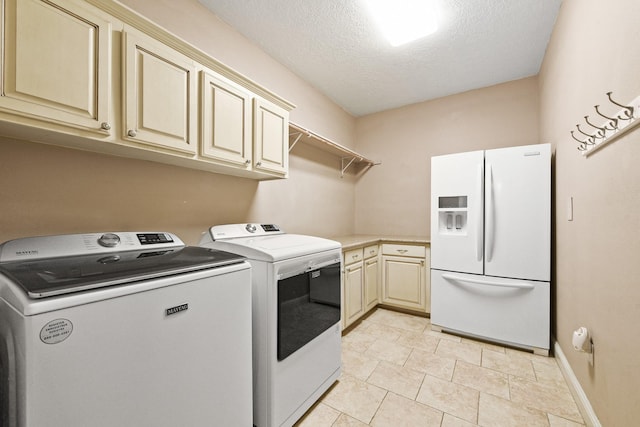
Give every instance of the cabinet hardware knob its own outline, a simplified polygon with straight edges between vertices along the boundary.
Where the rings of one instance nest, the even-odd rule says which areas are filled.
[[[260,167],[262,164],[262,162],[257,162],[256,165],[258,167]]]
[[[111,129],[111,125],[110,124],[106,122],[102,122],[101,125],[101,129],[105,130],[109,130]]]
[[[421,265],[424,266],[425,265],[425,261],[423,260],[421,260]]]
[[[249,165],[251,162],[251,160],[250,159],[246,159],[245,161],[245,165]]]
[[[397,251],[403,254],[407,252],[409,250],[403,249],[398,249]]]
[[[128,136],[134,138],[132,137],[136,137],[137,133],[135,130],[129,130],[127,134]]]

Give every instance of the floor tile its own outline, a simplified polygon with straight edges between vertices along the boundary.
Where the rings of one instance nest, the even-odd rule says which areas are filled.
[[[326,405],[320,402],[319,401],[307,414],[302,420],[295,424],[296,427],[331,427],[341,414],[341,412]]]
[[[547,414],[550,423],[550,427],[584,427],[584,424],[574,422],[561,417],[556,416],[552,414]]]
[[[483,349],[481,366],[509,374],[533,380],[536,379],[532,361],[528,359],[520,357],[515,357],[510,353],[491,351],[493,350]],[[545,364],[544,366],[550,366]]]
[[[583,421],[574,400],[568,389],[554,387],[510,375],[509,379],[511,399],[514,403],[524,405],[574,421],[582,423]]]
[[[342,337],[342,349],[346,349],[357,352],[363,353],[378,339],[375,337],[356,330],[352,330],[346,335]]]
[[[348,375],[342,375],[337,383],[322,399],[323,403],[360,421],[366,424],[370,422],[387,392],[387,391],[373,385],[357,379]]]
[[[424,380],[416,399],[417,401],[470,422],[475,423],[477,420],[479,391],[458,384],[443,380],[427,375]]]
[[[477,424],[471,423],[461,419],[445,413],[443,419],[441,426],[442,427],[473,427],[477,426]]]
[[[509,400],[509,378],[507,374],[490,369],[478,366],[459,360],[457,360],[452,381],[459,384]]]
[[[364,354],[372,358],[383,360],[400,365],[404,365],[412,350],[411,348],[384,340],[379,339],[370,346]]]
[[[368,378],[380,362],[376,359],[371,358],[361,353],[347,349],[342,349],[342,372],[364,381]]]
[[[420,333],[424,331],[427,326],[430,325],[430,320],[425,317],[421,317],[403,313],[399,313],[387,310],[377,310],[372,315],[367,318],[367,320],[374,323],[378,323],[401,329]]]
[[[528,426],[575,427],[585,426],[556,360],[552,357],[546,357],[523,351],[431,330],[429,319],[377,308],[373,313],[354,325],[342,338],[342,374],[338,381],[295,427],[437,426],[442,427],[473,427]]]
[[[386,341],[390,342],[394,342],[401,336],[404,331],[398,328],[384,324],[368,322],[362,332],[368,335],[378,338],[382,338]]]
[[[443,357],[448,357],[461,360],[480,366],[481,360],[482,348],[476,344],[468,342],[455,342],[447,340],[440,340],[435,353]]]
[[[438,338],[425,334],[421,332],[405,332],[395,341],[399,344],[404,345],[409,347],[418,348],[422,350],[434,353],[437,347],[440,340]]]
[[[477,341],[470,338],[461,338],[461,342],[469,342],[480,346],[484,349],[495,351],[501,353],[505,353],[505,348],[499,345],[490,343],[489,342]]]
[[[409,427],[422,426],[427,427],[431,426],[436,427],[440,427],[443,414],[442,412],[417,402],[414,400],[403,397],[390,392],[386,396],[371,423],[371,426],[378,427]]]
[[[385,389],[397,394],[411,399],[415,399],[424,378],[424,373],[394,364],[388,362],[382,361],[377,366],[367,381],[369,383]]]
[[[460,342],[462,341],[461,337],[458,336],[436,331],[435,331],[428,328],[423,332],[427,335],[435,337],[439,339],[447,340],[449,341]]]
[[[332,426],[333,427],[366,427],[370,424],[366,424],[356,419],[345,414],[341,414],[339,418],[337,420]]]
[[[450,381],[452,378],[455,366],[455,359],[439,356],[439,355],[414,348],[414,349],[405,363],[405,367],[420,371],[438,378]]]
[[[516,426],[537,427],[548,427],[549,423],[546,414],[541,411],[518,405],[508,400],[504,399],[485,393],[481,393],[480,398],[478,421],[478,426],[489,427],[512,427]]]
[[[557,363],[552,365],[538,360],[533,360],[532,364],[537,382],[553,387],[568,389],[567,384]]]

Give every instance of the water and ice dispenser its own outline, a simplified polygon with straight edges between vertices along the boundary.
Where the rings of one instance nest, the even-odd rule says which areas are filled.
[[[467,196],[450,196],[442,197],[438,197],[439,227],[439,234],[466,235],[467,231],[468,214],[467,203]]]

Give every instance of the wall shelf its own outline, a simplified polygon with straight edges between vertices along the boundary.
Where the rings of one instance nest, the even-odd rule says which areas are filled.
[[[365,157],[362,155],[352,150],[300,126],[290,122],[289,125],[289,152],[293,149],[298,142],[302,142],[313,146],[324,151],[340,157],[341,159],[341,177],[343,177],[345,172],[351,165],[358,164],[362,165],[367,169],[373,166],[382,164]]]

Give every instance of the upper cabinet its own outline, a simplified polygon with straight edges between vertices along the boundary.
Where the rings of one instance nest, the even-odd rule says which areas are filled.
[[[256,169],[285,176],[288,170],[288,129],[289,115],[288,111],[262,99],[256,98],[254,102],[254,143],[255,165]]]
[[[197,128],[197,95],[196,68],[193,60],[171,48],[138,31],[127,27],[122,34],[123,64],[123,101],[124,115],[123,139],[133,141],[164,149],[191,154],[196,154],[198,137]]]
[[[3,0],[4,16],[2,22],[2,92],[0,98],[0,134],[16,138],[141,159],[256,179],[285,178],[288,174],[288,137],[289,113],[293,105],[113,0]]]
[[[252,118],[251,94],[245,90],[231,83],[212,73],[201,71],[202,100],[201,117],[202,128],[201,155],[214,161],[226,162],[236,167],[250,169],[252,162]]]
[[[88,6],[85,2],[69,0],[57,4],[39,0],[16,0],[3,2],[5,15],[3,25],[4,60],[2,64],[2,95],[0,99],[0,111],[15,115],[15,121],[36,124],[40,121],[106,134],[111,130],[110,98],[111,71],[110,67],[111,47],[111,26],[108,15]]]

